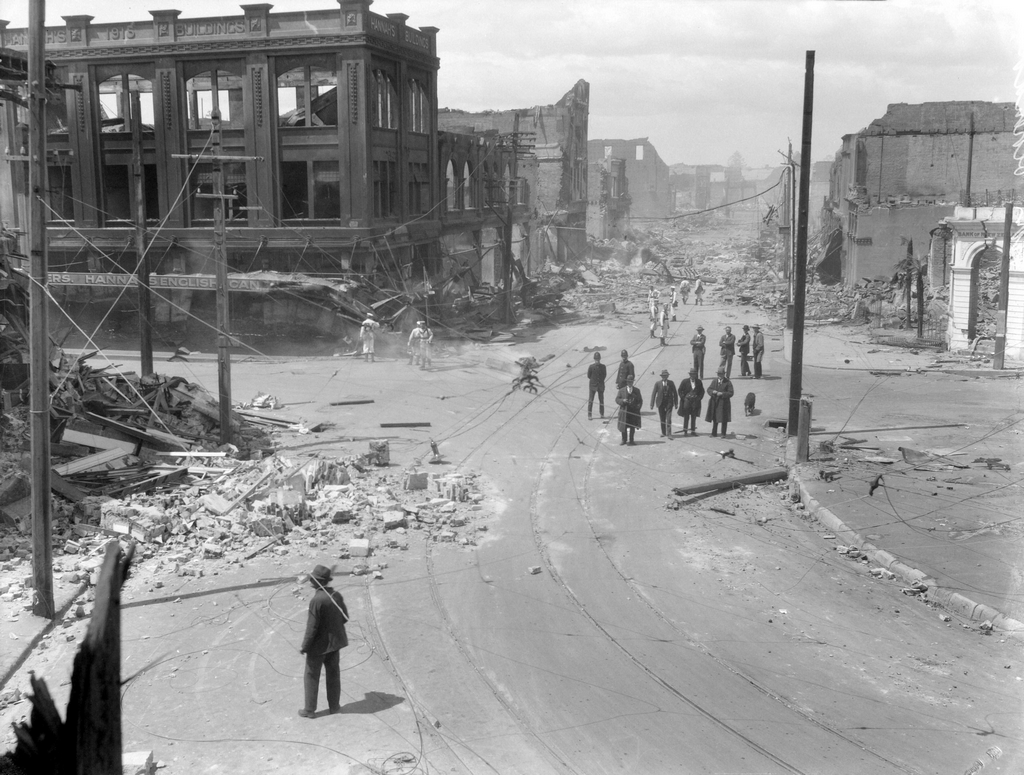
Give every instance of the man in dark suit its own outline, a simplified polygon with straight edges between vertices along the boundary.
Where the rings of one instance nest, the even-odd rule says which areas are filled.
[[[719,424],[721,424],[723,437],[727,436],[727,426],[731,418],[731,399],[734,394],[734,389],[733,385],[726,375],[725,367],[720,367],[717,373],[717,378],[709,383],[707,390],[709,402],[705,420],[712,423],[711,437],[717,436]]]
[[[622,439],[620,445],[635,445],[634,434],[636,429],[641,427],[641,412],[643,404],[643,399],[639,390],[634,385],[634,379],[632,375],[627,378],[625,386],[617,390],[616,403],[619,407],[618,426]]]
[[[589,389],[587,409],[588,409],[588,419],[592,419],[592,412],[595,394],[599,397],[599,405],[600,417],[604,418],[604,392],[607,373],[607,369],[605,365],[601,363],[601,358],[600,353],[595,352],[593,356],[594,361],[588,368],[587,376],[589,384]]]
[[[704,360],[706,348],[706,337],[703,333],[704,329],[703,326],[697,326],[696,333],[691,339],[690,343],[692,348],[693,360],[693,366],[698,372],[698,377],[703,378],[703,374]]]
[[[764,336],[761,332],[759,324],[752,326],[754,332],[752,340],[752,346],[754,365],[754,378],[758,379],[762,378],[762,364],[765,348]]]
[[[668,379],[670,373],[664,369],[660,374],[661,379],[654,386],[651,398],[651,409],[657,407],[659,414],[661,426],[661,435],[671,438],[672,434],[672,414],[678,403],[678,396],[674,382]]]
[[[634,365],[628,359],[628,354],[626,350],[621,350],[621,358],[616,377],[616,389],[624,388],[628,377],[635,377]]]
[[[743,325],[742,328],[743,333],[736,342],[740,359],[740,377],[751,376],[751,372],[748,361],[751,341],[750,329],[748,325]]]
[[[720,365],[726,369],[726,376],[731,378],[731,370],[733,359],[735,354],[736,336],[732,334],[731,327],[726,326],[724,335],[720,338],[720,350],[721,360]]]
[[[316,712],[321,668],[325,668],[327,701],[330,713],[340,712],[340,650],[348,645],[345,624],[348,620],[348,612],[342,595],[331,587],[331,570],[324,565],[317,565],[309,576],[310,582],[316,591],[309,604],[306,629],[300,650],[306,660],[304,675],[304,707],[298,711],[298,715],[305,718],[313,718]]]
[[[682,381],[678,387],[679,405],[678,413],[684,420],[683,436],[687,435],[688,430],[696,437],[695,423],[700,414],[701,405],[705,392],[704,387],[696,369],[690,369],[688,379]]]

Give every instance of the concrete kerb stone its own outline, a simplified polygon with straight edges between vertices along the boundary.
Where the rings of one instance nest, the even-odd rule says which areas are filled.
[[[971,621],[990,622],[993,629],[1015,638],[1024,639],[1024,624],[988,605],[976,602],[959,593],[939,587],[936,581],[921,570],[906,565],[889,552],[879,549],[849,527],[834,513],[811,496],[798,471],[794,468],[792,476],[798,486],[801,500],[806,509],[810,513],[829,530],[846,542],[857,547],[874,563],[895,574],[909,585],[920,582],[928,587],[924,598]]]
[[[88,580],[80,582],[76,589],[59,606],[55,605],[56,611],[54,618],[46,622],[40,621],[39,629],[32,639],[26,643],[20,654],[9,664],[0,666],[3,671],[0,675],[0,691],[4,688],[8,682],[20,668],[45,636],[53,630],[63,619],[77,598],[89,588]]]

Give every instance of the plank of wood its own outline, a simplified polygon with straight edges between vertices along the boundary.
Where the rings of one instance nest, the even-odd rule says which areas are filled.
[[[431,422],[397,422],[395,423],[380,423],[379,427],[386,428],[413,427],[431,427]]]
[[[127,454],[137,454],[140,442],[136,440],[131,441],[103,436],[72,429],[65,429],[62,436],[63,442],[84,446],[99,450],[120,450]]]
[[[122,487],[114,487],[107,490],[105,494],[112,495],[116,494],[122,496],[151,490],[156,487],[171,483],[180,481],[186,477],[188,473],[187,467],[182,467],[172,471],[151,476],[141,481],[137,481]]]
[[[253,493],[269,478],[276,472],[272,470],[267,472],[256,482],[241,494],[223,508],[215,509],[206,504],[207,509],[218,516],[221,516],[228,513],[238,506]]]
[[[678,496],[686,496],[735,488],[747,485],[772,482],[788,478],[789,474],[789,468],[781,467],[753,473],[686,486],[673,488],[673,492]]]
[[[376,402],[372,399],[348,399],[346,400],[336,401],[328,403],[331,406],[345,406],[350,405],[371,404]]]
[[[85,498],[86,494],[69,482],[68,482],[55,471],[51,469],[50,478],[51,490],[65,498],[74,502],[79,502]]]
[[[129,455],[122,450],[118,449],[104,450],[57,467],[53,469],[60,476],[64,477],[78,473],[124,467],[128,464],[123,460]]]
[[[177,458],[188,457],[200,457],[213,458],[217,457],[221,458],[226,457],[227,453],[223,451],[202,451],[176,450],[174,451],[154,451],[152,454],[159,456],[173,457]]]
[[[914,426],[896,426],[852,430],[844,432],[853,435],[907,430],[928,429],[934,429],[966,427],[966,423],[954,423],[952,424],[920,425]],[[837,432],[824,429],[811,429],[810,435],[829,434],[833,434]]]

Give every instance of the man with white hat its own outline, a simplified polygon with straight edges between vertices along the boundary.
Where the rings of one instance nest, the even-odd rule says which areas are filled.
[[[345,625],[349,618],[343,596],[330,586],[332,575],[331,568],[318,564],[308,577],[311,584],[316,591],[309,604],[306,629],[300,650],[306,661],[303,679],[304,687],[304,707],[297,712],[302,718],[314,718],[317,707],[320,676],[322,668],[326,671],[326,692],[329,711],[334,714],[340,711],[340,649],[347,647],[348,643]]]
[[[366,319],[362,322],[359,335],[363,345],[363,354],[366,362],[375,362],[375,357],[374,344],[375,332],[380,328],[380,324],[375,320],[375,316],[373,312],[368,312]]]
[[[408,342],[409,354],[409,365],[420,364],[423,368],[424,358],[423,343],[427,333],[425,320],[418,320],[415,328],[411,331]]]
[[[663,370],[660,375],[661,379],[655,384],[652,392],[650,409],[657,407],[659,414],[661,426],[661,435],[671,438],[672,434],[672,414],[678,403],[678,395],[674,382],[668,379],[669,375],[668,370]]]

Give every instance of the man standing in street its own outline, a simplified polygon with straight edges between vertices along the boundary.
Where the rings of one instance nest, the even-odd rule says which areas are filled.
[[[416,327],[410,333],[408,341],[409,355],[409,365],[422,364],[422,341],[426,333],[424,320],[417,321]]]
[[[676,285],[672,284],[669,288],[671,296],[670,304],[672,309],[672,317],[671,319],[674,323],[676,320],[676,310],[678,306],[678,297]]]
[[[685,306],[688,300],[690,289],[690,281],[684,277],[679,284],[679,294],[682,304]]]
[[[665,347],[669,329],[669,319],[671,312],[670,304],[666,303],[660,307],[660,311],[658,317],[659,331],[660,345]]]
[[[724,335],[720,338],[720,349],[721,359],[720,366],[724,367],[726,371],[726,376],[731,378],[731,368],[735,352],[736,338],[731,331],[731,327],[726,326]]]
[[[692,347],[693,361],[693,367],[697,370],[699,378],[703,379],[703,369],[706,346],[706,337],[703,333],[703,326],[697,326],[696,333],[691,339],[690,343]]]
[[[700,414],[701,404],[705,391],[702,381],[698,377],[696,369],[690,369],[689,378],[681,382],[678,388],[679,404],[678,412],[684,421],[683,436],[687,435],[688,430],[696,437],[695,423]]]
[[[369,312],[366,319],[362,322],[360,330],[360,338],[363,343],[363,354],[366,362],[375,362],[375,350],[374,346],[375,332],[380,328],[380,324],[374,319],[374,313]]]
[[[616,388],[620,389],[626,386],[627,378],[633,378],[635,375],[634,365],[628,359],[628,354],[626,350],[621,350],[621,358],[616,377]]]
[[[309,604],[306,630],[299,652],[305,656],[304,687],[304,707],[297,712],[302,718],[314,718],[317,707],[321,668],[325,669],[327,702],[330,713],[340,712],[340,650],[348,645],[345,624],[348,620],[348,612],[342,595],[331,587],[331,570],[324,565],[317,565],[309,576],[310,582],[316,591]]]
[[[672,438],[672,414],[678,403],[678,396],[675,385],[669,378],[669,373],[666,369],[660,373],[661,378],[654,386],[651,397],[651,409],[657,407],[661,426],[661,436]]]
[[[656,333],[654,333],[660,309],[659,296],[653,285],[651,285],[649,291],[648,298],[648,302],[650,322],[650,338],[654,338]]]
[[[742,334],[737,341],[737,345],[740,357],[741,377],[747,377],[751,375],[750,367],[747,360],[749,356],[751,339],[749,326],[743,325],[742,330]]]
[[[634,387],[634,378],[631,374],[627,379],[625,386],[618,390],[615,403],[619,406],[618,427],[621,434],[621,440],[620,445],[635,445],[634,436],[636,429],[641,427],[641,413],[643,402],[639,389]]]
[[[701,279],[697,278],[694,289],[695,305],[703,305],[703,296],[705,291],[705,287]]]
[[[731,418],[731,399],[734,394],[733,385],[726,375],[724,367],[718,369],[717,378],[710,383],[707,390],[709,402],[705,420],[712,423],[711,437],[718,437],[718,428],[721,423],[723,437],[727,436],[727,426]]]
[[[760,326],[756,324],[752,326],[754,332],[752,342],[754,366],[754,378],[759,380],[762,376],[762,363],[765,347],[764,338],[760,330]]]
[[[604,418],[604,391],[607,374],[607,369],[605,365],[601,363],[601,358],[600,353],[595,352],[593,358],[593,362],[588,368],[587,376],[589,384],[588,405],[587,403],[588,416],[588,420],[593,418],[592,412],[595,393],[598,397],[599,403],[600,418]]]

